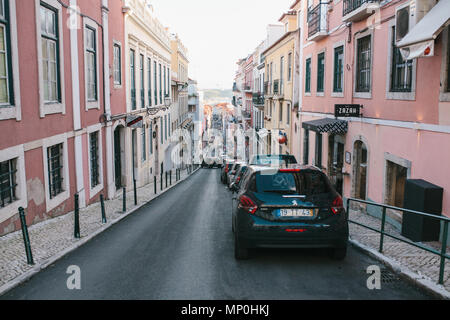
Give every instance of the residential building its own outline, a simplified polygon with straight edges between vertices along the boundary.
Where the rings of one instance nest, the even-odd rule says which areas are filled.
[[[338,191],[345,196],[403,207],[405,185],[406,179],[423,179],[444,189],[442,212],[448,215],[450,211],[450,166],[442,164],[450,163],[450,132],[449,27],[444,24],[449,21],[450,2],[417,0],[405,1],[332,1],[325,3],[315,0],[309,8],[306,2],[301,2],[301,11],[308,14],[302,22],[303,57],[301,63],[302,75],[300,114],[302,126],[301,137],[302,162],[320,167],[330,176]],[[361,106],[361,116],[335,118],[334,113],[337,105]],[[390,212],[387,218],[395,225],[401,228],[402,212]],[[416,39],[418,34],[425,34],[424,39]]]
[[[78,195],[80,208],[99,200],[99,195],[112,196],[114,182],[112,152],[111,114],[121,112],[120,91],[111,91],[111,84],[109,80],[110,60],[113,54],[113,39],[123,42],[123,18],[121,2],[103,0],[83,1],[70,0],[70,8],[62,2],[54,0],[35,0],[31,1],[1,0],[1,24],[4,35],[2,62],[5,67],[3,71],[0,116],[0,135],[9,138],[0,140],[0,235],[20,229],[18,210],[20,206],[25,209],[28,225],[64,214],[74,209],[74,196]],[[117,103],[111,104],[111,95],[118,98]]]

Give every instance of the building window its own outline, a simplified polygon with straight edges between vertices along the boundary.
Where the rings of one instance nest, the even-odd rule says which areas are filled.
[[[168,125],[169,123],[168,131],[168,135],[170,138],[171,134],[171,116],[172,115],[168,114]]]
[[[411,92],[412,86],[412,76],[413,60],[403,60],[400,49],[396,47],[395,42],[395,26],[392,29],[392,44],[391,42],[392,50],[392,59],[391,82],[391,92]]]
[[[291,108],[290,104],[288,104],[287,109],[287,118],[286,122],[289,126],[290,122],[290,118]]]
[[[306,60],[305,73],[305,91],[306,93],[310,93],[311,91],[311,58],[309,58]]]
[[[166,68],[164,65],[164,97],[167,93],[167,89],[166,74]]]
[[[370,82],[371,74],[371,36],[369,35],[358,40],[357,45],[357,53],[356,86],[356,92],[370,92],[371,80]]]
[[[0,163],[0,207],[4,207],[9,204],[10,204],[16,200],[16,178],[15,180],[17,170],[16,167],[16,159],[11,159],[13,160],[8,160]]]
[[[151,82],[152,84],[151,77],[151,60],[149,57],[147,60],[147,67],[148,87],[148,98],[149,106],[152,106],[152,99]]]
[[[49,191],[50,199],[54,198],[59,194],[63,192],[63,184],[62,186],[63,176],[62,170],[63,168],[63,163],[62,154],[63,144],[58,144],[47,148],[48,173],[49,187]]]
[[[154,61],[154,65],[152,66],[154,66],[153,71],[154,69],[154,97],[155,105],[159,104],[158,103],[157,98],[157,65],[156,61]]]
[[[87,101],[97,101],[97,56],[96,47],[97,49],[96,42],[96,30],[86,25],[85,36],[86,34],[86,42],[85,46],[86,54],[86,71],[87,93]]]
[[[166,142],[167,140],[167,115],[165,115],[164,118],[164,138]]]
[[[334,49],[334,67],[333,88],[333,92],[343,92],[343,78],[344,56],[344,48],[343,46],[339,46]]]
[[[132,110],[136,110],[136,85],[135,66],[135,51],[131,49],[130,52],[130,84],[131,104],[131,108]]]
[[[163,65],[159,64],[159,101],[161,105],[163,103],[162,96],[162,66]]]
[[[145,162],[147,157],[146,152],[146,131],[145,127],[141,129],[141,138],[142,152],[141,154],[142,158],[142,162]]]
[[[288,81],[291,81],[292,79],[292,53],[289,53],[288,56]]]
[[[309,158],[309,131],[308,129],[304,129],[303,144],[303,164],[306,165],[308,164]]]
[[[153,124],[151,121],[149,128],[149,154],[152,155],[153,153]]]
[[[283,88],[284,72],[284,56],[280,58],[280,84],[279,93],[282,94],[283,94]]]
[[[141,92],[140,96],[141,104],[141,108],[144,108],[145,106],[145,88],[144,69],[144,57],[141,53],[140,58],[140,74]]]
[[[60,95],[61,86],[59,72],[60,65],[59,58],[59,39],[58,14],[57,10],[47,5],[41,4],[40,9],[41,42],[42,52],[42,62],[44,93],[43,98],[45,103],[53,103],[61,101],[61,93]]]
[[[121,49],[120,45],[116,44],[114,44],[113,49],[113,70],[114,84],[119,85],[121,85]]]
[[[93,132],[89,134],[90,144],[90,159],[91,179],[91,189],[100,184],[99,165],[99,141],[98,136],[99,138],[98,131],[97,132]]]
[[[163,129],[164,131],[163,123],[163,119],[161,116],[160,121],[160,136],[161,144],[165,143],[164,142],[164,134]]]
[[[279,120],[281,123],[283,116],[283,108],[282,108],[283,106],[281,101],[279,104]]]
[[[318,53],[317,76],[317,92],[324,92],[324,82],[325,62],[325,53],[323,52],[319,54]]]
[[[12,75],[12,66],[11,55],[10,42],[11,44],[10,35],[9,6],[9,0],[1,0],[0,3],[0,67],[0,105],[14,105],[14,95]]]

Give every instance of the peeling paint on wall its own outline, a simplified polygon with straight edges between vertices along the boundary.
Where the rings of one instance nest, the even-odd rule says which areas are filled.
[[[35,178],[27,181],[27,186],[28,202],[32,201],[33,200],[36,205],[37,206],[38,206],[44,203],[45,199],[45,193],[43,184],[39,178]]]

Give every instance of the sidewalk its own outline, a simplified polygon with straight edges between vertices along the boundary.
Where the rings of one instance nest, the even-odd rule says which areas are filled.
[[[439,278],[440,256],[436,255],[389,237],[385,236],[383,242],[383,255],[389,259],[417,274],[424,280],[439,289],[443,289],[447,290],[450,297],[450,261],[446,259],[443,287],[437,284]],[[357,245],[361,244],[373,253],[378,254],[380,239],[380,234],[376,232],[352,223],[349,224],[350,232],[350,239],[356,242]],[[360,211],[349,210],[349,219],[371,227],[380,230],[381,226],[381,220]],[[403,239],[407,239],[401,235],[400,232],[390,224],[386,222],[385,231]],[[439,251],[441,250],[441,243],[437,242],[426,242],[422,243]],[[450,248],[447,246],[447,253],[450,253]]]
[[[28,227],[32,252],[35,265],[28,265],[27,262],[22,234],[20,230],[0,237],[0,295],[15,285],[23,281],[71,251],[82,245],[96,235],[108,228],[150,201],[184,180],[190,176],[187,171],[183,169],[180,181],[175,181],[175,171],[172,175],[172,186],[165,187],[165,181],[163,181],[164,191],[160,191],[160,179],[157,180],[157,194],[155,195],[153,182],[143,187],[137,189],[138,205],[134,206],[134,193],[132,189],[127,191],[126,196],[127,211],[123,214],[122,209],[123,196],[119,194],[115,199],[105,201],[105,209],[107,220],[106,224],[101,223],[101,207],[99,201],[80,210],[80,227],[81,239],[74,239],[74,216],[73,212]]]

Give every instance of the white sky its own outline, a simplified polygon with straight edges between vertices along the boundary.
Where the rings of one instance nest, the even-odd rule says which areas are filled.
[[[283,12],[287,12],[295,0],[151,0],[156,17],[165,25],[169,27],[171,33],[177,33],[188,50],[189,63],[189,77],[198,81],[199,88],[210,88],[231,89],[235,72],[237,68],[236,63],[238,59],[243,58],[252,53],[259,43],[266,38],[266,25],[277,23]]]

